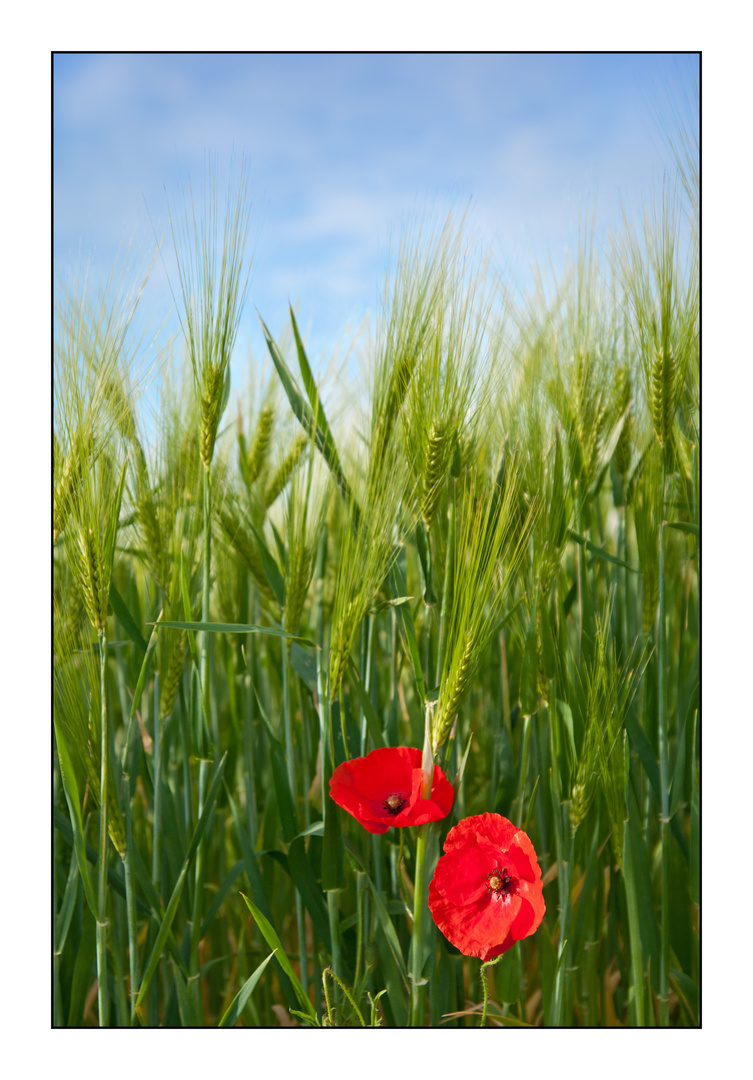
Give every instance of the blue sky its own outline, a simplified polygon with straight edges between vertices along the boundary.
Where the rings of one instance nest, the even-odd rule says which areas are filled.
[[[377,307],[389,253],[409,218],[424,209],[441,218],[451,205],[460,211],[470,204],[468,230],[493,251],[497,264],[525,287],[531,282],[530,263],[551,256],[556,267],[577,243],[579,220],[591,215],[595,198],[598,235],[620,223],[620,199],[635,213],[650,200],[670,160],[657,121],[671,96],[687,92],[698,69],[697,56],[666,54],[592,55],[316,55],[66,54],[54,59],[54,261],[56,274],[67,278],[88,263],[103,276],[127,245],[136,266],[147,264],[157,234],[166,234],[163,263],[156,263],[142,303],[155,322],[176,328],[168,279],[178,288],[169,239],[167,202],[176,197],[181,178],[200,185],[207,150],[226,167],[233,153],[247,156],[250,166],[254,255],[249,301],[238,338],[237,357],[265,352],[253,304],[276,335],[285,324],[288,300],[296,302],[313,361],[330,352]]]

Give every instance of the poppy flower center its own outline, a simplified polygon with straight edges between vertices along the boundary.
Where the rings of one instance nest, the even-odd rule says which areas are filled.
[[[517,892],[517,880],[511,876],[506,868],[496,868],[487,875],[487,888],[494,899],[501,899]]]
[[[394,816],[400,813],[408,800],[408,797],[400,793],[392,793],[386,798],[382,804],[387,813]]]

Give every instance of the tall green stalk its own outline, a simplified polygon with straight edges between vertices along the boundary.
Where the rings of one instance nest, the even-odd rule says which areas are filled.
[[[159,896],[161,886],[162,834],[162,806],[161,783],[162,759],[162,729],[160,711],[160,698],[159,673],[155,673],[153,698],[154,702],[153,753],[153,775],[154,779],[153,816],[152,867],[152,882]]]
[[[666,507],[666,451],[662,447],[661,492],[661,516],[659,526],[659,538],[658,555],[659,597],[657,641],[658,687],[658,727],[661,812],[661,856],[662,878],[661,894],[662,900],[659,1011],[659,1026],[669,1026],[668,976],[669,972],[669,834],[670,830],[669,811],[669,781],[668,728],[665,704],[664,672],[665,664],[665,632],[664,621],[665,599],[665,582],[664,578],[666,533],[665,529]]]
[[[566,1023],[565,1002],[565,989],[567,985],[568,966],[567,957],[569,942],[571,905],[570,886],[575,837],[571,827],[568,809],[568,803],[562,805],[562,830],[569,835],[566,858],[562,859],[562,843],[558,842],[558,858],[559,910],[560,932],[552,1014],[555,1024],[560,1027]],[[559,839],[559,830],[556,831]]]
[[[426,872],[427,837],[431,824],[426,823],[419,826],[416,843],[411,971],[410,1016],[409,1022],[411,1027],[421,1027],[423,1020],[425,996],[422,974],[424,953],[423,947],[425,916],[428,910]],[[421,797],[426,798],[430,797],[434,766],[431,744],[431,721],[430,708],[426,707],[425,728],[423,755],[423,775]]]
[[[626,897],[630,940],[631,976],[634,1005],[635,1024],[639,1027],[645,1027],[643,956],[643,951],[640,933],[637,886],[632,851],[632,843],[626,827],[625,850],[623,866],[623,876]]]
[[[202,610],[202,622],[210,622],[211,557],[211,467],[204,469],[203,478],[203,521],[204,525],[203,544]],[[210,671],[209,638],[205,631],[201,636],[200,651],[200,662],[204,708],[204,715],[208,725],[210,714]]]
[[[196,854],[195,885],[190,944],[189,984],[196,1013],[200,1016],[200,972],[199,947],[203,907],[202,903],[204,883],[207,836],[200,843]],[[204,540],[203,555],[202,603],[202,622],[210,622],[211,526],[211,468],[205,468],[203,475]],[[199,646],[199,656],[205,721],[209,723],[210,709],[210,670],[208,633],[203,631]],[[199,766],[198,818],[202,813],[208,785],[209,762],[206,756],[202,756]]]
[[[100,826],[98,873],[98,907],[97,914],[96,947],[98,990],[98,1005],[99,1027],[108,1027],[110,1006],[108,983],[107,956],[107,847],[108,830],[107,817],[109,746],[109,739],[106,689],[107,634],[104,625],[99,632],[101,720]]]
[[[139,984],[139,969],[138,936],[136,917],[136,906],[133,876],[133,837],[131,807],[127,783],[124,779],[124,799],[126,815],[126,845],[122,860],[123,864],[126,898],[126,914],[128,926],[129,967],[130,989],[130,1020],[133,1025],[135,1014],[135,1002],[138,994]]]
[[[289,785],[293,800],[297,803],[297,779],[295,761],[295,747],[293,737],[290,702],[289,648],[287,639],[282,637],[282,678],[284,735]],[[301,982],[305,993],[308,989],[308,960],[305,927],[304,910],[300,894],[296,888],[295,895],[297,932],[299,941],[299,954]],[[282,630],[286,630],[286,614],[283,610]],[[307,795],[304,790],[304,800]]]
[[[428,824],[423,824],[419,827],[416,845],[416,864],[414,886],[414,902],[412,948],[410,1018],[410,1027],[421,1027],[423,1022],[424,988],[421,984],[422,976],[424,919],[427,906],[425,877],[426,863],[426,845]]]

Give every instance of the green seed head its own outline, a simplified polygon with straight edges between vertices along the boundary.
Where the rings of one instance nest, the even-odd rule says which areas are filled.
[[[651,414],[656,438],[663,449],[671,435],[675,409],[675,359],[671,349],[665,354],[663,348],[655,348],[655,356],[650,368],[651,406]]]

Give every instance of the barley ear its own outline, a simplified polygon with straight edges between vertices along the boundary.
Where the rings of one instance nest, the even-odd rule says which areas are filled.
[[[270,445],[272,433],[275,421],[275,410],[273,405],[265,405],[260,412],[254,439],[246,460],[246,466],[247,484],[252,484],[257,478],[265,466]]]
[[[655,434],[660,446],[664,448],[671,437],[675,408],[675,380],[676,368],[674,355],[671,349],[665,350],[661,347],[654,349],[654,357],[650,366],[650,408]]]
[[[241,558],[262,592],[270,597],[274,594],[266,576],[258,544],[254,537],[230,500],[226,499],[218,508],[217,513],[225,538]]]
[[[343,614],[333,627],[332,638],[330,649],[330,663],[329,674],[330,700],[335,701],[339,694],[339,690],[357,629],[366,613],[367,605],[363,594],[359,593],[350,600]]]
[[[288,632],[295,633],[299,625],[312,576],[315,551],[312,547],[304,543],[292,545],[290,556],[289,571],[285,588],[286,604],[285,624]]]
[[[173,639],[170,648],[166,669],[161,683],[160,702],[160,712],[162,720],[169,717],[172,711],[175,700],[183,673],[185,654],[187,643],[187,631],[180,631],[177,635],[173,635]]]
[[[223,374],[220,366],[216,360],[207,365],[202,373],[203,377],[200,396],[200,455],[206,472],[210,473],[221,412],[220,406],[223,395]]]
[[[272,477],[264,493],[264,502],[266,507],[271,506],[279,496],[285,488],[300,460],[304,450],[310,441],[307,435],[300,435],[295,440],[292,447]]]
[[[79,480],[81,471],[81,465],[80,456],[71,449],[66,456],[59,478],[54,486],[53,507],[53,543],[57,542],[65,528],[68,518],[75,487]]]
[[[445,476],[447,464],[448,450],[448,440],[446,428],[441,419],[435,418],[432,423],[428,438],[428,443],[424,473],[422,480],[422,493],[421,512],[427,531],[431,528],[435,518]]]
[[[72,562],[88,617],[95,630],[99,633],[105,628],[106,612],[102,616],[100,599],[101,595],[101,558],[100,541],[98,533],[92,527],[78,526]]]
[[[466,637],[463,651],[450,669],[449,676],[438,701],[432,725],[432,747],[435,753],[440,749],[449,735],[457,712],[470,687],[471,681],[477,658],[474,637],[470,630]]]

